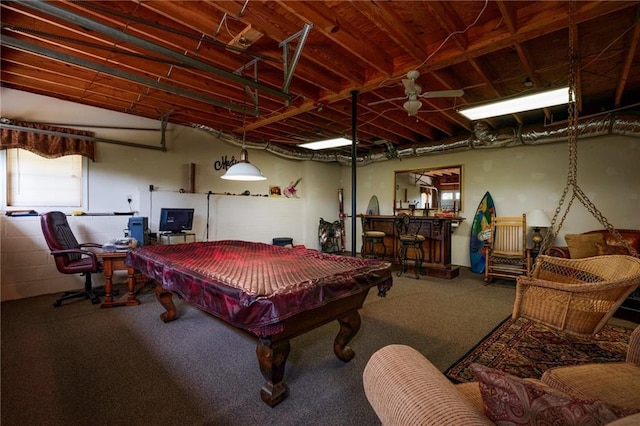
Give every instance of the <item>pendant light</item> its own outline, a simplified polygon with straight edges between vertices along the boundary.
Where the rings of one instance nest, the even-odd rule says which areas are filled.
[[[243,128],[242,150],[240,156],[240,161],[229,168],[221,178],[226,180],[247,181],[257,181],[266,180],[266,177],[261,173],[260,169],[253,165],[248,160],[248,153],[245,147],[246,132]]]

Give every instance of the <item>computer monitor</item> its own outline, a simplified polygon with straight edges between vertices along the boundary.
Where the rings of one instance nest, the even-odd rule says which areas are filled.
[[[191,230],[193,226],[194,208],[161,208],[160,216],[159,231],[160,232],[176,234]]]

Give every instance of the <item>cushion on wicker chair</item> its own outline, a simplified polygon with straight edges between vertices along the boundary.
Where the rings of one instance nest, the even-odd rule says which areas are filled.
[[[551,424],[576,425],[604,425],[620,418],[634,414],[640,410],[617,407],[597,400],[580,399],[570,396],[543,384],[533,382],[478,364],[472,364],[471,368],[479,384],[484,406],[485,415],[499,425],[513,424],[524,425]]]
[[[630,251],[626,247],[619,245],[612,245],[604,243],[600,243],[596,243],[598,255],[630,255]]]
[[[598,233],[596,234],[569,234],[565,235],[565,240],[567,244],[571,258],[576,259],[590,257],[598,255],[598,248],[595,243],[604,243],[604,237]]]

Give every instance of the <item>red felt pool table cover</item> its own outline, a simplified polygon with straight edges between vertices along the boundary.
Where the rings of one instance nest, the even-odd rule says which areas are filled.
[[[365,291],[374,285],[385,291],[392,286],[391,264],[383,261],[325,254],[317,251],[303,248],[285,248],[269,244],[230,240],[167,245],[145,246],[129,252],[126,258],[126,264],[161,283],[164,288],[179,293],[187,302],[232,324],[261,336],[271,335],[282,331],[283,325],[278,323],[296,314],[322,306],[332,301]]]

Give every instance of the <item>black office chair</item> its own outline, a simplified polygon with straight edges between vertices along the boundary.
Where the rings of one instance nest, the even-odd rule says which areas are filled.
[[[66,292],[54,302],[53,307],[59,307],[64,300],[81,297],[90,299],[93,304],[100,303],[99,295],[104,295],[104,290],[93,289],[92,285],[91,274],[101,272],[102,266],[95,253],[85,249],[90,247],[101,248],[102,244],[91,243],[79,244],[74,235],[69,225],[65,214],[58,211],[53,211],[41,215],[41,225],[45,240],[54,257],[56,266],[59,272],[66,274],[74,274],[79,273],[85,276],[85,282],[84,289],[80,291]]]
[[[397,273],[397,276],[400,276],[407,271],[407,266],[412,262],[415,269],[415,276],[418,280],[422,272],[422,264],[424,257],[423,244],[426,239],[424,235],[419,234],[420,229],[423,221],[415,219],[411,216],[401,213],[395,219],[394,223],[398,240],[398,260],[400,264],[400,269]]]

